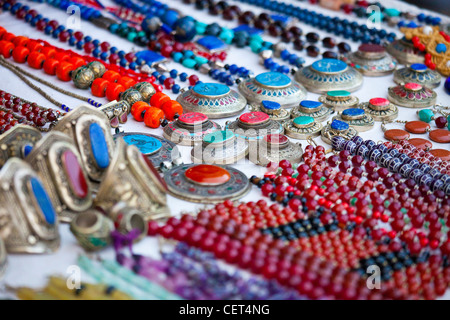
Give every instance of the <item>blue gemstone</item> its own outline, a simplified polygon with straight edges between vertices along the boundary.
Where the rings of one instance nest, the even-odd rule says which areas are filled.
[[[162,144],[161,141],[153,137],[147,135],[139,134],[128,134],[130,135],[123,136],[124,141],[129,145],[134,145],[138,148],[140,152],[146,155],[152,154],[158,151],[162,148]]]
[[[136,58],[139,58],[143,60],[148,64],[151,66],[151,65],[155,63],[164,61],[166,58],[163,56],[155,52],[148,50],[144,50],[136,53]]]
[[[286,75],[278,72],[266,72],[260,74],[255,77],[256,81],[260,83],[262,85],[273,87],[284,87],[292,83],[291,82],[290,78]]]
[[[279,21],[283,23],[283,24],[287,24],[290,20],[290,18],[286,16],[274,14],[270,15],[270,18],[274,21]]]
[[[418,71],[423,71],[427,70],[427,66],[425,64],[415,63],[417,64],[413,64],[409,67],[413,70]]]
[[[348,116],[360,116],[365,114],[365,111],[363,109],[359,108],[350,108],[342,111],[342,114]]]
[[[317,61],[312,64],[312,68],[319,72],[330,73],[340,72],[344,71],[347,67],[346,63],[340,60],[334,59],[322,59]]]
[[[207,36],[200,38],[197,42],[198,44],[211,51],[212,50],[219,50],[224,49],[226,48],[226,44],[221,40],[218,38],[214,36]]]
[[[438,44],[437,44],[435,49],[437,53],[443,53],[447,51],[447,48],[445,44],[441,43],[440,43]]]
[[[38,178],[33,177],[30,179],[31,187],[32,191],[38,205],[47,223],[53,225],[56,221],[56,213],[54,209],[50,199],[46,191],[42,185]]]
[[[194,92],[201,95],[208,96],[218,96],[226,94],[230,91],[229,87],[225,85],[216,83],[199,83],[201,84],[196,84],[193,89]]]
[[[317,101],[308,100],[304,100],[300,102],[300,106],[301,106],[305,108],[311,108],[311,109],[319,107],[323,104]]]
[[[241,25],[233,29],[234,32],[247,32],[250,36],[253,35],[259,35],[263,33],[263,30],[248,26],[249,25]]]
[[[331,128],[335,130],[341,131],[346,130],[349,128],[349,124],[343,121],[337,120],[333,120],[331,124]]]
[[[108,146],[106,141],[104,133],[100,125],[96,123],[92,123],[89,127],[89,136],[91,145],[91,149],[96,163],[99,168],[104,169],[108,167],[110,163]]]
[[[262,106],[267,109],[272,110],[276,110],[280,109],[280,104],[277,102],[270,101],[264,100],[262,102]]]
[[[27,157],[28,154],[32,151],[33,147],[32,145],[25,145],[23,148],[23,156],[24,158]]]

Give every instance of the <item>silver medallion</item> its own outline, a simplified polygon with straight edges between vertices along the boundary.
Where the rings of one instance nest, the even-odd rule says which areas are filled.
[[[425,59],[424,57],[424,53],[415,48],[412,42],[403,38],[394,41],[387,46],[386,51],[394,57],[399,63],[404,65],[408,65],[416,63],[424,63]]]
[[[382,98],[372,98],[367,102],[360,104],[359,107],[364,109],[366,113],[372,117],[376,121],[381,121],[394,120],[398,115],[398,107],[390,102],[388,99]]]
[[[405,67],[395,71],[394,76],[394,81],[398,84],[403,84],[411,82],[417,83],[430,88],[434,88],[438,87],[441,81],[442,77],[439,72],[429,69],[426,65],[417,63],[409,66],[410,67]]]
[[[269,134],[283,133],[283,127],[281,123],[270,119],[269,115],[263,112],[259,111],[243,113],[241,116],[234,121],[230,121],[226,122],[226,130],[229,130],[233,132],[238,136],[245,139],[252,140],[258,140]]]
[[[303,140],[319,136],[322,129],[323,128],[321,123],[316,121],[312,117],[308,116],[300,116],[289,121],[284,124],[284,126],[286,135],[293,138]]]
[[[291,109],[291,118],[295,118],[301,116],[309,116],[314,118],[316,122],[321,122],[329,118],[334,112],[334,110],[326,107],[320,102],[309,100],[304,100],[300,102],[299,106],[295,107],[296,108]]]
[[[357,70],[366,76],[382,76],[387,75],[391,73],[396,69],[397,63],[393,57],[387,53],[384,47],[380,45],[372,44],[363,44],[359,46],[358,51],[350,53],[344,60],[354,67]]]
[[[324,142],[331,145],[331,140],[334,136],[338,136],[342,137],[347,140],[349,140],[358,135],[358,133],[354,128],[350,127],[348,123],[343,121],[337,120],[332,120],[332,122],[323,127],[321,134],[321,137]]]
[[[405,107],[412,108],[421,108],[428,107],[435,104],[437,95],[433,90],[425,86],[415,83],[406,83],[406,84],[388,88],[388,99],[394,104]]]
[[[278,134],[272,134],[266,136],[256,144],[251,144],[249,148],[249,160],[258,165],[265,166],[271,162],[278,163],[282,160],[287,160],[293,163],[299,163],[301,160],[303,152],[301,143],[294,143],[290,141],[287,136]]]
[[[368,131],[374,127],[374,120],[370,115],[366,113],[364,109],[360,108],[351,108],[344,110],[334,117],[333,116],[333,120],[335,119],[347,122],[350,126],[360,132]]]
[[[318,101],[322,103],[327,107],[337,112],[350,108],[354,107],[359,103],[359,99],[355,96],[351,95],[350,91],[340,90],[334,90],[332,91],[328,91],[326,94],[319,97]]]

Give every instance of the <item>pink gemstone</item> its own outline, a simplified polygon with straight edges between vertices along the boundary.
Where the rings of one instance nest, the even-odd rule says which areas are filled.
[[[269,115],[263,112],[257,111],[255,112],[250,112],[242,114],[239,118],[240,121],[246,124],[256,125],[257,124],[261,124],[268,121],[270,117],[269,116]]]
[[[422,89],[422,86],[420,84],[414,83],[406,83],[404,86],[405,89],[412,91],[417,91]]]
[[[263,138],[265,142],[272,144],[280,144],[278,145],[285,144],[287,141],[288,143],[288,139],[285,135],[279,134],[270,134],[268,135],[267,135]]]
[[[66,150],[62,155],[62,160],[63,166],[68,178],[70,187],[73,193],[79,198],[85,198],[88,193],[88,184],[77,157],[71,150]]]
[[[196,112],[188,112],[190,113],[185,113],[181,115],[178,119],[178,121],[179,121],[186,124],[193,125],[197,124],[201,124],[207,121],[208,119],[208,117],[202,113]]]
[[[385,106],[389,105],[389,100],[388,100],[384,98],[373,98],[369,100],[369,103],[374,106]]]

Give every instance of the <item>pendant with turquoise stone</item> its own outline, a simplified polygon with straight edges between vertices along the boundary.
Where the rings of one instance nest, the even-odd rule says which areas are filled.
[[[284,124],[285,134],[291,138],[304,140],[318,136],[319,136],[322,129],[323,128],[320,122],[315,121],[313,117],[307,116],[299,116],[289,121]]]
[[[299,106],[292,109],[291,112],[291,118],[294,118],[302,116],[308,116],[313,117],[316,122],[321,122],[329,118],[330,115],[334,113],[334,110],[327,108],[323,103],[316,101],[308,100],[304,100],[300,102]]]

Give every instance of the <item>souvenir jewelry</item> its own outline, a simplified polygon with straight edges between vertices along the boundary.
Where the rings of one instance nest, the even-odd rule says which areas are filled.
[[[434,120],[436,127],[441,128],[445,128],[446,126],[449,131],[450,129],[450,112],[444,110],[450,110],[450,107],[444,107],[440,105],[435,105],[432,110],[428,109],[424,109],[416,112],[419,117],[420,120],[425,122],[428,123]],[[438,116],[434,115],[441,112],[442,116]]]
[[[425,61],[424,53],[415,48],[412,42],[404,38],[391,42],[387,47],[386,51],[390,54],[401,64],[405,65],[409,65],[417,63],[424,63]]]
[[[111,244],[111,233],[114,229],[114,224],[111,220],[95,209],[91,209],[77,215],[72,221],[70,225],[70,229],[80,245],[87,251],[97,251],[103,249]]]
[[[366,76],[383,76],[391,73],[396,69],[397,63],[392,56],[388,54],[383,46],[375,44],[363,44],[359,46],[358,51],[350,53],[348,57],[344,61],[348,63],[361,73]]]
[[[167,169],[174,165],[179,165],[181,162],[181,155],[176,145],[172,142],[155,135],[137,132],[121,132],[114,135],[113,137],[115,141],[119,138],[121,138],[129,145],[135,145],[139,150],[143,154],[149,158],[155,168],[159,170],[163,168]]]
[[[110,132],[110,128],[109,121],[104,113],[88,105],[81,105],[67,114],[55,127],[53,131],[60,131],[67,134],[74,140],[82,159],[83,164],[91,180],[98,182],[102,180],[104,173],[110,164],[114,148],[114,141]]]
[[[2,192],[0,192],[0,237],[3,239],[6,250],[10,253],[29,253],[38,254],[54,252],[60,246],[60,238],[58,230],[58,223],[57,214],[44,184],[39,177],[26,162],[17,158],[11,158],[6,163],[0,172],[0,180]],[[2,248],[0,248],[0,260],[2,253]]]
[[[287,75],[276,72],[267,72],[259,74],[255,77],[244,80],[239,85],[239,90],[241,93],[247,100],[249,104],[260,105],[264,100],[269,101],[278,102],[282,108],[290,108],[295,106],[306,97],[306,92],[305,88],[295,81],[292,81]]]
[[[269,115],[270,119],[282,123],[290,119],[290,114],[288,113],[290,112],[285,109],[283,109],[279,103],[267,100],[262,100],[260,105],[250,105],[249,107],[249,111],[258,111],[263,112]]]
[[[376,121],[383,121],[392,120],[398,117],[398,107],[391,103],[387,99],[383,98],[372,98],[367,102],[360,104],[359,107],[364,109],[366,113],[372,117]]]
[[[167,186],[148,158],[142,154],[136,146],[126,144],[123,139],[117,139],[116,145],[111,162],[106,171],[94,202],[95,205],[108,212],[113,208],[115,204],[121,201],[127,204],[127,206],[137,209],[145,215],[146,220],[162,218],[168,216],[170,213],[166,203],[166,194]]]
[[[174,143],[182,145],[187,145],[191,146],[202,142],[204,136],[215,131],[221,130],[221,126],[215,122],[211,121],[206,115],[198,112],[191,112],[183,114],[177,119],[165,126],[163,130],[163,136]]]
[[[316,61],[311,65],[303,68],[295,73],[295,79],[303,85],[309,92],[322,93],[332,90],[344,90],[352,92],[360,88],[363,81],[363,76],[355,69],[349,66],[343,61],[335,59],[323,59]]]
[[[430,69],[424,64],[417,63],[403,68],[399,69],[394,72],[394,82],[401,85],[410,82],[417,83],[423,86],[430,88],[434,88],[438,87],[441,81],[442,77],[438,72]]]
[[[239,93],[222,84],[214,83],[199,83],[192,88],[178,95],[177,100],[182,106],[185,112],[197,112],[202,113],[212,119],[229,117],[240,113],[246,107],[246,99]]]
[[[110,126],[113,128],[117,128],[121,124],[126,123],[128,118],[128,114],[131,107],[127,101],[117,101],[115,100],[105,104],[97,109],[101,111],[108,117]]]
[[[290,142],[287,136],[280,134],[271,134],[266,136],[256,144],[251,144],[249,148],[249,160],[258,165],[265,166],[271,162],[278,163],[282,160],[287,160],[293,163],[299,163],[303,154],[302,145],[299,143]]]
[[[205,136],[201,145],[197,145],[192,149],[191,154],[192,161],[195,163],[222,164],[230,164],[235,163],[246,156],[248,153],[248,144],[247,140],[236,135],[231,131],[226,130],[222,131],[216,131]]]
[[[351,95],[350,91],[340,90],[336,90],[332,91],[328,91],[326,94],[319,97],[318,101],[322,103],[327,107],[337,112],[350,108],[354,107],[359,103],[359,99],[355,96]]]
[[[406,84],[388,88],[388,99],[394,104],[405,107],[412,108],[421,108],[428,107],[435,104],[437,95],[433,90],[419,84],[415,83],[406,83]]]
[[[346,122],[338,120],[332,120],[331,124],[330,122],[325,126],[324,127],[321,132],[321,137],[324,142],[331,145],[331,139],[335,136],[339,136],[347,140],[349,140],[358,135],[358,132],[353,128]]]
[[[311,138],[319,136],[321,131],[323,127],[321,123],[315,121],[313,117],[307,116],[299,116],[289,121],[284,124],[286,135],[295,139],[305,140]]]
[[[231,200],[235,200],[239,199],[249,192],[251,186],[246,175],[242,172],[230,166],[222,166],[203,164],[198,165],[190,164],[172,168],[164,174],[164,178],[167,183],[169,192],[173,196],[187,201],[205,203],[217,203],[227,199]]]
[[[295,107],[296,108],[291,109],[291,118],[295,118],[301,116],[309,116],[314,118],[316,122],[321,122],[327,119],[330,115],[334,113],[334,110],[326,107],[320,102],[309,100],[304,100],[300,102],[299,106]]]
[[[344,110],[334,117],[332,118],[346,122],[353,128],[360,132],[368,131],[374,127],[374,121],[372,117],[366,113],[364,109],[360,108],[352,108]]]
[[[65,222],[71,222],[74,217],[80,212],[87,210],[92,204],[91,189],[88,180],[88,176],[86,171],[82,164],[81,157],[71,138],[63,133],[56,131],[52,131],[43,137],[35,146],[26,158],[26,160],[41,178],[45,189],[48,190],[51,201],[58,215],[60,221]]]
[[[133,241],[133,242],[137,242],[143,239],[147,235],[148,229],[148,221],[154,219],[151,213],[143,212],[133,207],[131,207],[124,202],[119,202],[113,206],[106,214],[114,223],[116,227],[116,231],[124,235],[128,235],[131,232],[135,232],[137,233]],[[157,216],[155,219],[159,219]]]
[[[250,140],[257,140],[262,139],[265,135],[275,133],[283,133],[283,128],[282,124],[276,121],[270,119],[269,115],[263,112],[259,111],[255,111],[242,114],[241,116],[234,121],[226,121],[226,130],[230,130],[236,135],[242,138]]]
[[[415,141],[411,142],[410,135],[409,133],[418,134],[423,134],[428,133],[431,140],[438,143],[450,143],[450,131],[445,129],[431,129],[430,124],[423,121],[409,121],[398,120],[391,122],[382,122],[382,129],[384,133],[384,137],[388,140],[393,141],[410,140],[408,141],[417,147],[417,143],[424,139],[420,139],[419,141]],[[405,125],[405,130],[397,129],[387,129],[385,125],[390,123],[399,123]],[[420,142],[425,146],[418,146],[424,149],[431,149],[432,145],[431,142],[425,140]]]
[[[25,158],[30,152],[35,144],[40,140],[42,136],[40,132],[36,129],[32,127],[25,125],[17,125],[0,136],[0,168],[4,165],[8,159],[12,157]]]
[[[5,273],[7,266],[7,258],[6,249],[3,241],[1,237],[0,238],[0,279],[2,279],[2,278]]]

